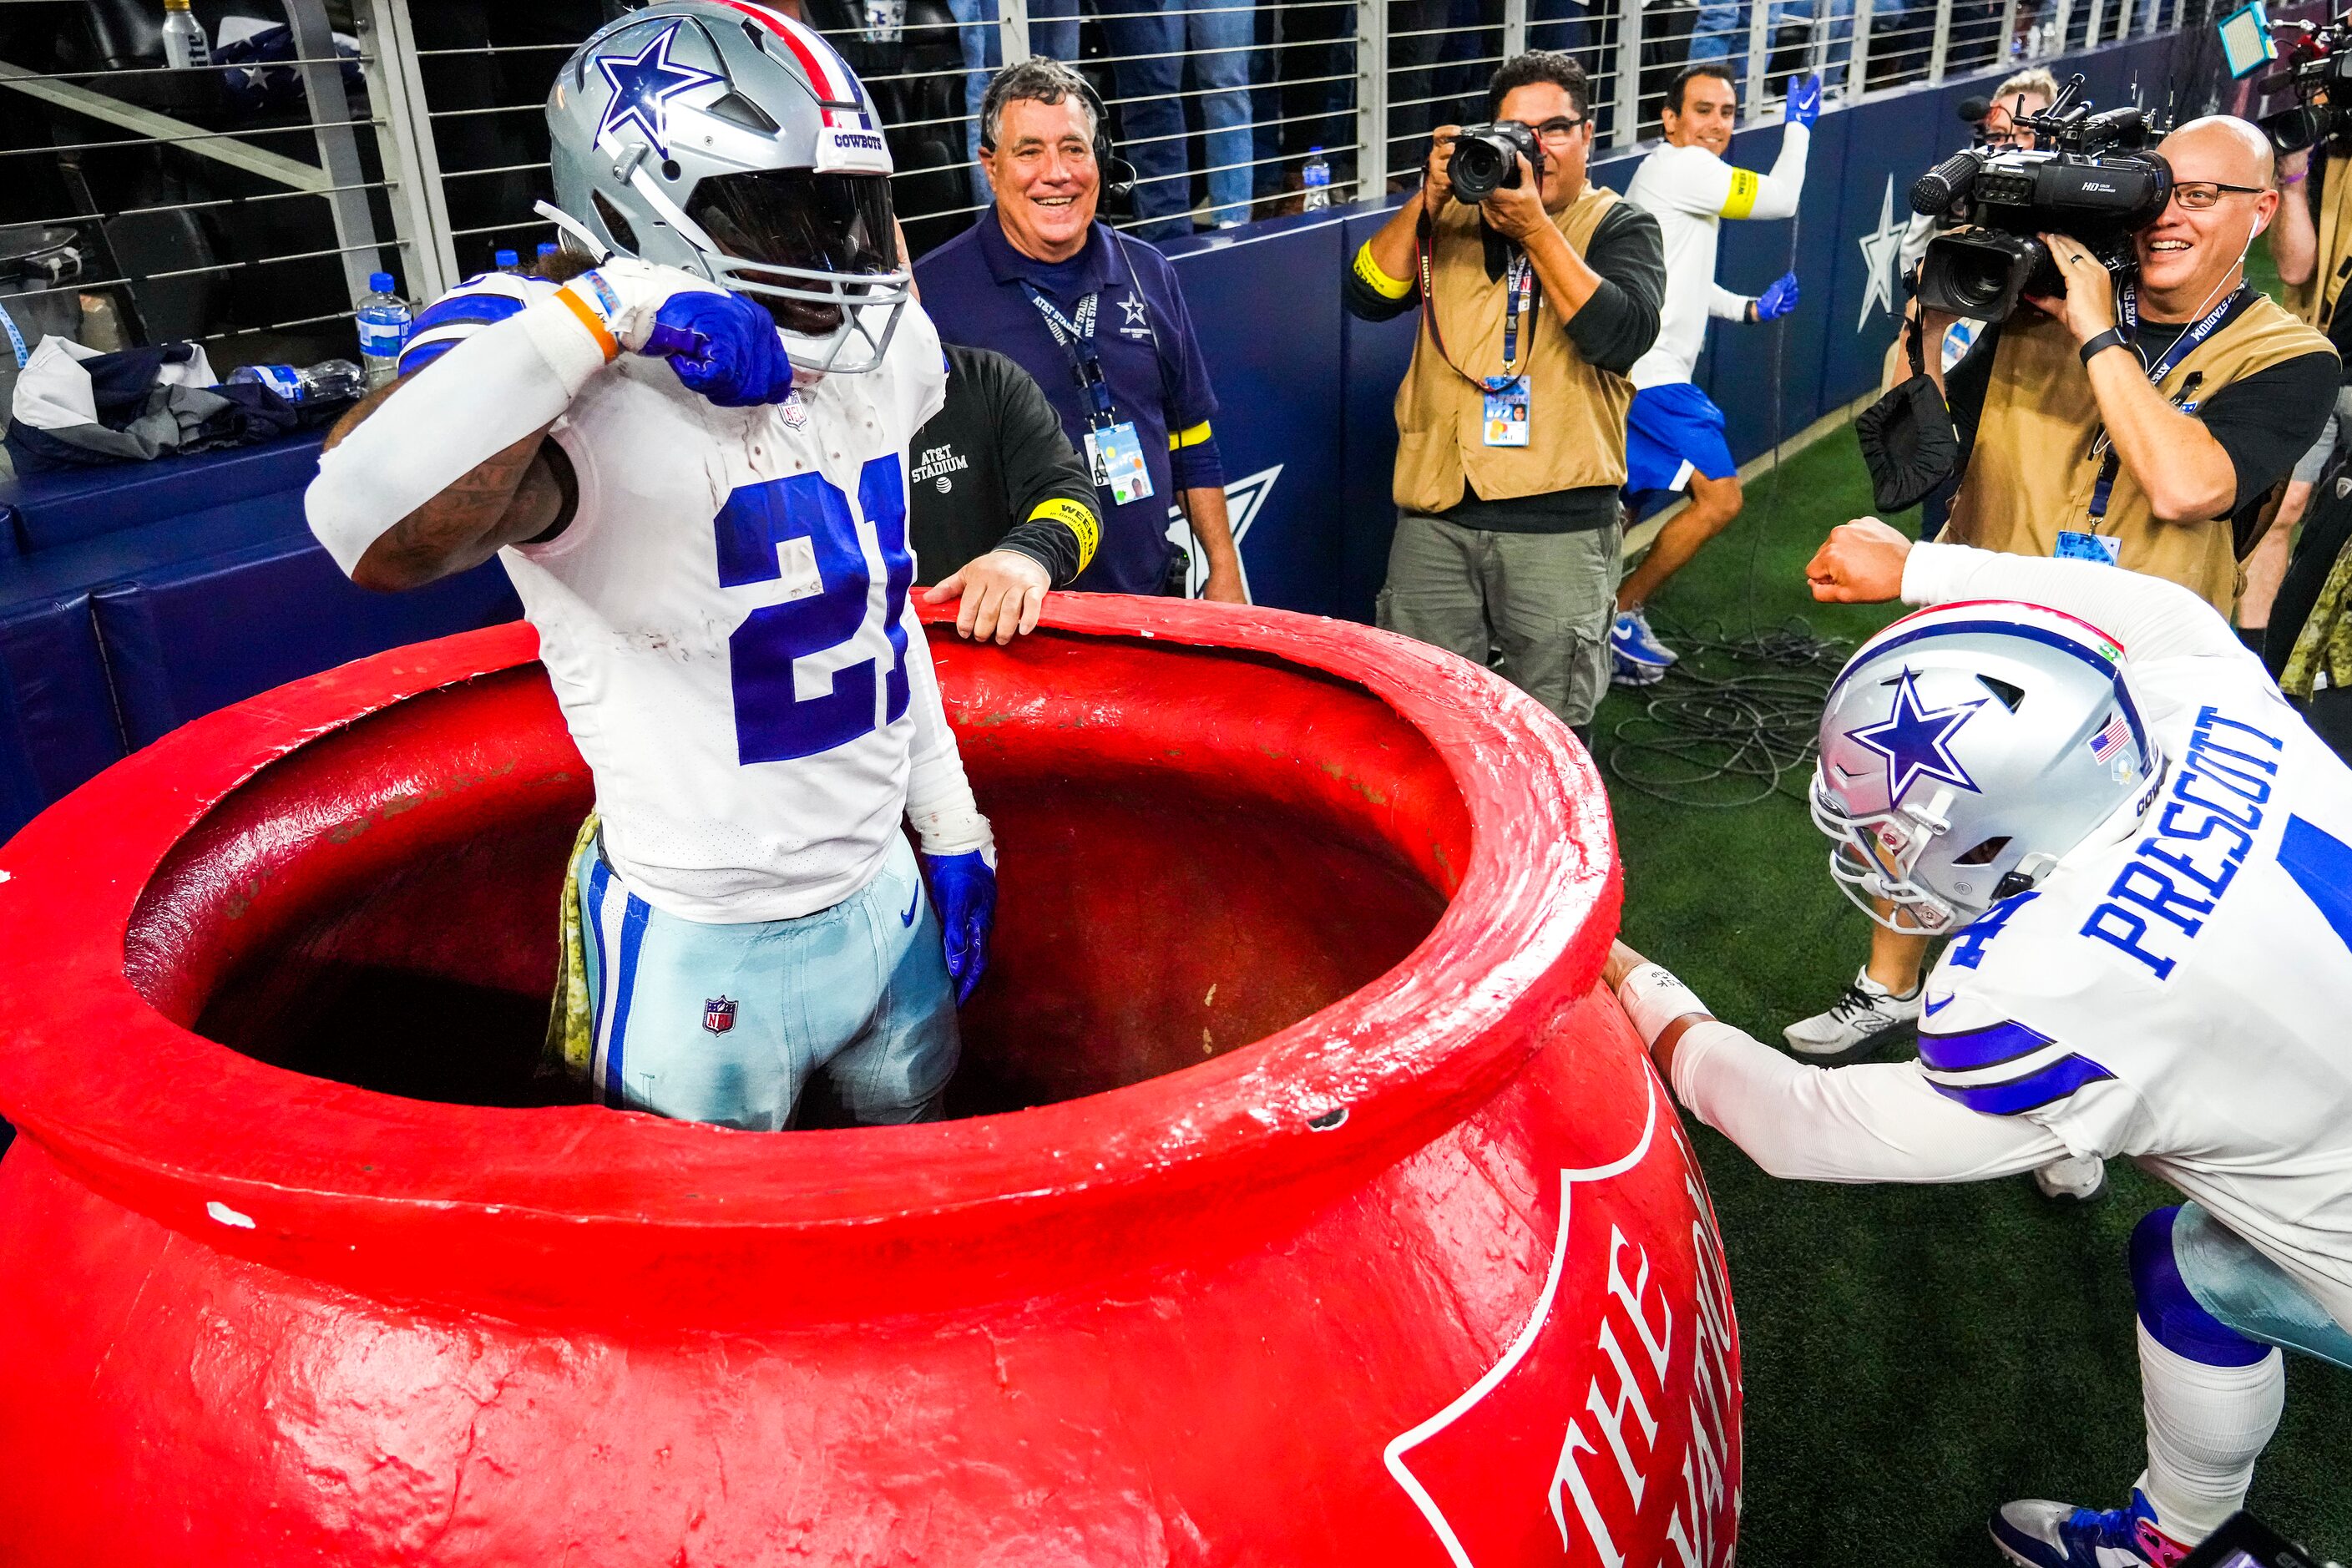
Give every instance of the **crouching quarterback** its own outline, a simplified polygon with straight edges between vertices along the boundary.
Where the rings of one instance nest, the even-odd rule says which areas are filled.
[[[572,1065],[609,1103],[747,1129],[781,1129],[819,1070],[861,1123],[935,1117],[959,1051],[955,1005],[981,976],[995,896],[992,837],[966,781],[909,591],[905,456],[910,437],[943,402],[943,354],[898,248],[884,145],[871,98],[825,41],[793,20],[735,0],[665,0],[601,30],[562,66],[547,108],[562,226],[598,263],[563,284],[497,274],[470,280],[422,312],[398,381],[344,420],[306,498],[310,527],[354,581],[375,589],[413,587],[499,555],[520,596],[570,731],[593,772],[597,812],[572,858],[580,988]],[[918,831],[944,931],[899,824],[903,812]]]
[[[1990,1529],[2008,1559],[2035,1568],[2168,1568],[2243,1503],[2255,1461],[2283,1414],[2283,1348],[2352,1367],[2352,773],[2294,712],[2224,620],[2184,588],[2106,565],[1916,544],[1873,519],[1839,527],[1808,567],[1816,598],[1928,605],[1865,643],[1831,689],[1811,803],[1838,879],[1875,917],[1952,936],[1927,983],[1917,1060],[1823,1068],[1800,1064],[1717,1020],[1672,974],[1619,945],[1609,976],[1678,1099],[1777,1176],[1811,1180],[1952,1182],[2022,1173],[2063,1156],[2128,1156],[2193,1200],[2142,1218],[2128,1248],[2145,1400],[2147,1467],[2119,1507],[2106,1511],[2036,1500],[2000,1506]]]

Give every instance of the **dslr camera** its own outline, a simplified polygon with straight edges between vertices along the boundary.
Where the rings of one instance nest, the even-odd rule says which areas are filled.
[[[2160,216],[2169,197],[2173,176],[2166,161],[2147,146],[2149,132],[2140,110],[2131,106],[2095,113],[2084,95],[2085,78],[2073,76],[2046,110],[2015,121],[2036,134],[2036,149],[1970,149],[1947,160],[1914,182],[1908,198],[1916,213],[1942,217],[1965,201],[1971,222],[1932,239],[1921,263],[1916,295],[1924,308],[1987,321],[2006,321],[2019,310],[2023,295],[2063,295],[2064,283],[2039,234],[2053,231],[2074,237],[2120,281],[2137,268],[2133,235]]]
[[[1465,205],[1476,205],[1499,188],[1516,188],[1522,183],[1517,161],[1524,154],[1539,185],[1545,166],[1540,142],[1533,129],[1516,121],[1501,121],[1463,127],[1454,142],[1447,176],[1454,195]]]
[[[2352,135],[2352,18],[2338,18],[2320,26],[2307,22],[2293,24],[2301,33],[2284,51],[2284,82],[2292,88],[2295,102],[2262,118],[2259,123],[2279,153],[2291,153]],[[2260,84],[2265,91],[2276,89],[2283,79],[2276,74]],[[2273,24],[2274,35],[2286,25]]]

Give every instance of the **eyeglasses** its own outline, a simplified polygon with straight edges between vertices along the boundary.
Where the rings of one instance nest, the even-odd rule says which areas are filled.
[[[2254,187],[2214,182],[2200,182],[2176,183],[2172,191],[2172,197],[2184,210],[2196,211],[2209,210],[2216,205],[2223,195],[2262,195],[2265,187]]]
[[[1562,116],[1554,118],[1530,128],[1539,140],[1547,142],[1564,143],[1571,138],[1576,129],[1590,122],[1589,117],[1571,117]]]

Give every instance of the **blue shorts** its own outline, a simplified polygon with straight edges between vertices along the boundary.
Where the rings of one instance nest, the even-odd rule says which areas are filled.
[[[2249,1340],[2299,1352],[2352,1370],[2352,1335],[2289,1272],[2221,1224],[2197,1203],[2183,1203],[2172,1226],[2173,1258],[2181,1280],[2199,1305],[2225,1326]]]
[[[1694,384],[1683,382],[1637,389],[1628,414],[1626,502],[1640,512],[1684,491],[1694,473],[1711,479],[1731,478],[1738,472],[1724,435],[1725,420],[1721,410]]]
[[[625,888],[591,839],[575,856],[593,1036],[592,1081],[606,1104],[748,1130],[784,1129],[813,1074],[824,1070],[848,1112],[861,1124],[901,1123],[934,1118],[960,1053],[957,1016],[943,953],[942,931],[904,837],[895,836],[887,858],[866,888],[831,908],[794,920],[724,925],[695,922],[657,910]]]

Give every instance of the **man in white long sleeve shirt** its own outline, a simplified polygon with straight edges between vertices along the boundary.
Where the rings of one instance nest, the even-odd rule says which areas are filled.
[[[1796,308],[1799,286],[1790,271],[1754,298],[1734,293],[1715,282],[1720,220],[1789,218],[1797,213],[1812,125],[1819,113],[1822,89],[1817,77],[1790,84],[1781,149],[1768,175],[1734,167],[1725,160],[1738,109],[1736,81],[1723,64],[1700,62],[1685,68],[1669,89],[1661,115],[1665,142],[1645,157],[1626,190],[1629,202],[1656,216],[1664,238],[1667,279],[1658,340],[1629,373],[1636,391],[1628,419],[1626,501],[1639,512],[1688,490],[1692,504],[1665,525],[1641,563],[1621,584],[1612,640],[1615,678],[1621,684],[1649,684],[1675,658],[1650,632],[1643,608],[1648,598],[1709,539],[1727,527],[1744,505],[1741,485],[1725,437],[1723,414],[1692,381],[1709,318],[1751,322],[1776,320]]]
[[[2280,1346],[2352,1366],[2352,774],[2297,717],[2222,618],[2183,587],[2105,565],[1916,544],[1873,519],[1837,529],[1808,570],[1818,599],[1938,605],[1893,625],[1859,652],[1830,698],[1813,802],[1840,881],[1881,914],[1956,932],[1928,981],[1919,1060],[1826,1069],[1800,1064],[1716,1019],[1673,976],[1620,946],[1610,976],[1680,1100],[1778,1176],[1812,1180],[1953,1182],[2018,1174],[2065,1155],[2127,1156],[2193,1200],[2143,1218],[2131,1247],[2148,1462],[2123,1508],[2103,1512],[2041,1501],[2008,1503],[1990,1521],[2000,1551],[2032,1568],[2166,1568],[2240,1506],[2284,1405]]]

